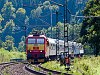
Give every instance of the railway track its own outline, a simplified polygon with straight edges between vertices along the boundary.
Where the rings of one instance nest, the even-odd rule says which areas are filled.
[[[57,71],[50,70],[42,67],[41,67],[40,63],[39,65],[29,65],[29,64],[25,66],[25,69],[30,72],[33,73],[35,73],[37,75],[62,75],[62,73]],[[72,74],[63,73],[63,75],[70,75]]]
[[[14,65],[16,63],[14,62],[7,62],[5,63],[1,63],[0,66],[0,75],[3,75],[3,70],[7,67],[11,65]]]
[[[19,62],[12,62],[14,63],[10,62],[8,63],[4,63],[0,64],[0,75],[37,75],[29,72],[30,71],[25,70],[25,65],[27,65]]]
[[[57,71],[53,71],[42,67],[41,66],[40,64],[33,64],[35,65],[29,64],[25,64],[21,62],[11,62],[7,63],[4,63],[0,64],[0,75],[62,75],[62,73]],[[70,75],[72,74],[63,73],[63,75]]]

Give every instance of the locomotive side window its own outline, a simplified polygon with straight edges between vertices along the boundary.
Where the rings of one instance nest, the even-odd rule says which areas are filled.
[[[36,39],[30,38],[28,40],[28,44],[34,44],[36,41]]]
[[[40,44],[44,44],[44,39],[37,39],[37,43]]]

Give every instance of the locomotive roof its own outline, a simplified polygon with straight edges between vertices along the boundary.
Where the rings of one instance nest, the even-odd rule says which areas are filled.
[[[39,37],[43,37],[46,38],[46,36],[44,35],[39,35]],[[34,35],[28,35],[28,37],[34,37]]]

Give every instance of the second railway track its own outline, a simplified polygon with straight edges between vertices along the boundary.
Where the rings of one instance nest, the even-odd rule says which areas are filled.
[[[62,73],[60,72],[51,70],[41,67],[41,65],[29,65],[29,64],[25,66],[25,68],[26,70],[32,72],[30,73],[35,73],[37,75],[62,75]],[[71,74],[63,73],[63,75],[73,75]]]

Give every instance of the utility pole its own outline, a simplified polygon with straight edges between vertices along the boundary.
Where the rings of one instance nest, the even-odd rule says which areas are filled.
[[[57,58],[58,53],[59,55],[59,27],[57,23],[58,23],[58,11],[56,11],[56,60]]]
[[[50,17],[51,15],[51,38],[53,38],[52,27],[52,9],[50,11],[51,13]]]
[[[68,59],[69,57],[69,52],[68,39],[68,30],[67,17],[67,0],[65,0],[64,3],[64,52],[68,52]]]

